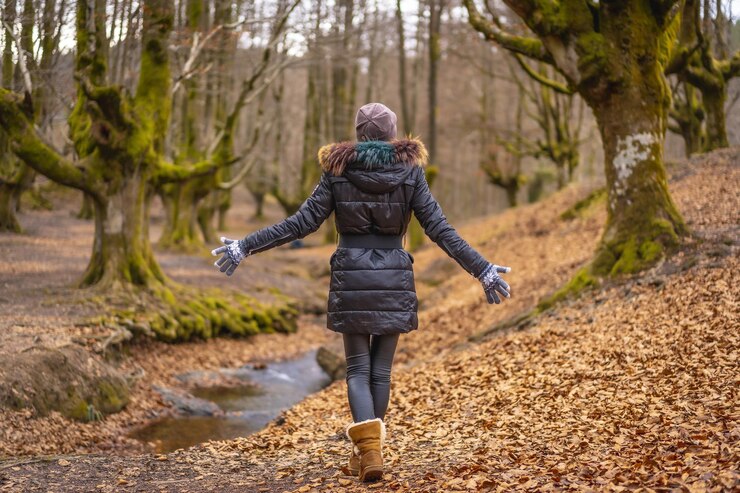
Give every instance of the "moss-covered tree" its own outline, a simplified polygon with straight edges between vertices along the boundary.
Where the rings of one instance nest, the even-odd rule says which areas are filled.
[[[681,22],[681,32],[680,39],[685,48],[692,51],[688,61],[680,66],[679,77],[698,89],[701,94],[701,101],[705,116],[705,135],[703,151],[729,146],[726,125],[726,116],[725,111],[728,84],[731,79],[740,75],[740,50],[730,53],[723,26],[730,22],[727,15],[722,8],[722,2],[716,2],[715,18],[711,18],[712,13],[709,0],[704,0],[702,10],[702,0],[684,0]]]
[[[159,242],[162,247],[187,251],[202,247],[204,239],[212,241],[215,235],[213,225],[214,215],[229,197],[224,195],[235,183],[229,175],[229,167],[241,158],[237,153],[246,152],[252,149],[234,149],[235,135],[241,112],[275,77],[282,67],[279,63],[275,63],[275,49],[285,30],[288,18],[299,2],[294,0],[278,4],[275,20],[269,28],[269,35],[266,45],[258,55],[254,70],[241,84],[234,101],[227,102],[227,74],[234,70],[237,37],[226,32],[234,19],[231,2],[221,1],[216,3],[214,24],[210,29],[216,36],[207,35],[203,43],[211,37],[219,46],[214,60],[218,77],[216,81],[208,81],[214,85],[216,96],[214,101],[206,96],[206,106],[213,106],[216,138],[215,147],[210,145],[199,138],[204,126],[199,124],[200,105],[202,81],[190,73],[183,83],[181,142],[176,164],[186,168],[204,160],[214,163],[216,172],[201,176],[196,176],[161,187],[160,193],[167,210],[167,222]],[[202,0],[189,0],[187,9],[188,29],[192,34],[205,29]],[[225,186],[224,181],[230,181],[233,185]],[[259,135],[260,129],[256,128],[254,132]]]
[[[678,30],[680,2],[676,0],[635,0],[591,2],[583,0],[504,0],[535,36],[530,37],[511,34],[497,17],[492,20],[481,15],[472,0],[463,0],[468,11],[470,24],[489,40],[513,52],[554,66],[565,78],[569,86],[579,94],[594,112],[603,143],[608,194],[608,217],[606,227],[595,257],[581,277],[612,275],[637,271],[650,265],[679,243],[679,237],[687,233],[687,229],[669,194],[663,159],[663,144],[670,98],[670,91],[663,72],[670,61]]]
[[[13,90],[19,79],[24,90],[32,94],[34,103],[32,119],[43,133],[48,127],[51,119],[49,113],[50,99],[48,93],[48,76],[53,66],[53,55],[59,43],[55,18],[57,7],[55,0],[44,0],[41,12],[41,24],[38,30],[40,50],[34,48],[34,29],[36,25],[37,3],[31,0],[24,0],[21,16],[16,18],[16,0],[10,0],[3,6],[1,30],[5,33],[2,60],[2,88]],[[18,159],[10,152],[8,135],[4,133],[0,135],[0,231],[21,232],[22,228],[16,214],[20,206],[20,199],[23,193],[32,187],[36,173],[33,169]],[[20,21],[20,33],[14,32],[15,24]],[[59,9],[61,18],[64,14],[64,4]],[[17,62],[12,58],[15,47]]]
[[[703,124],[706,116],[699,96],[695,87],[683,81],[677,81],[672,89],[673,99],[669,112],[670,119],[668,129],[672,132],[681,136],[684,143],[684,152],[687,157],[703,150],[706,137]]]
[[[293,326],[286,309],[262,307],[250,298],[222,293],[211,296],[185,290],[167,279],[153,255],[148,236],[148,209],[153,188],[168,182],[181,181],[213,172],[223,162],[218,158],[186,167],[174,165],[164,159],[164,142],[170,116],[170,90],[171,80],[167,46],[172,26],[173,10],[172,0],[146,0],[143,4],[143,24],[138,85],[133,96],[118,86],[106,85],[107,45],[105,27],[105,0],[84,0],[77,3],[76,20],[76,76],[78,83],[77,102],[69,118],[70,134],[80,160],[73,162],[51,148],[37,132],[32,123],[33,106],[30,93],[23,96],[0,89],[0,123],[9,136],[13,152],[27,164],[54,181],[84,191],[92,200],[95,219],[95,235],[91,259],[81,281],[81,286],[94,286],[110,298],[116,295],[145,296],[157,306],[141,306],[144,311],[162,310],[146,320],[147,328],[167,340],[186,339],[194,336],[209,337],[223,330],[238,334],[254,333],[260,330],[287,330]],[[133,309],[128,315],[133,318],[146,315]]]

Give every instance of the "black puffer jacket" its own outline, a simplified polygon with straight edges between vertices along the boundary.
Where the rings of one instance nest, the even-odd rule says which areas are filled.
[[[399,140],[391,142],[378,141],[334,144],[320,149],[319,158],[323,171],[318,185],[296,213],[279,223],[248,235],[244,240],[247,251],[256,253],[305,236],[317,229],[333,210],[339,235],[404,235],[413,212],[429,237],[473,276],[478,277],[489,263],[458,235],[450,225],[428,187],[423,167],[426,163],[427,155],[422,143],[416,140]],[[330,259],[331,275],[327,327],[332,330],[345,333],[386,334],[412,331],[418,327],[417,303],[412,266],[414,258],[402,248],[351,248],[339,247]]]

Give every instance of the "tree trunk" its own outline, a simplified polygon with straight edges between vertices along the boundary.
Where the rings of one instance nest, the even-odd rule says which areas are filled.
[[[684,143],[684,153],[687,158],[696,153],[701,152],[704,146],[705,135],[703,123],[705,118],[705,112],[702,104],[697,96],[698,91],[695,87],[682,79],[680,83],[672,92],[674,97],[672,106],[669,112],[671,118],[675,124],[669,124],[668,129],[673,132],[680,135]]]
[[[709,151],[720,148],[729,147],[729,142],[726,127],[726,116],[725,112],[726,92],[726,85],[718,90],[702,90],[702,97],[704,106],[706,113],[706,136],[705,151]]]
[[[201,201],[208,193],[204,192],[204,188],[200,181],[204,179],[193,179],[183,183],[171,184],[164,187],[160,196],[164,204],[166,204],[167,220],[157,244],[159,248],[188,252],[195,251],[203,246],[203,241],[198,232],[198,208]]]
[[[16,215],[18,194],[16,192],[16,187],[14,184],[6,183],[0,183],[0,232],[22,233],[22,229]]]
[[[153,256],[148,237],[148,212],[145,182],[140,173],[122,176],[116,185],[110,187],[106,194],[93,200],[95,212],[95,234],[91,259],[81,281],[82,287],[95,285],[104,289],[130,286],[147,287],[165,283],[165,277]]]
[[[599,275],[611,275],[636,272],[650,265],[663,255],[665,250],[675,247],[678,243],[678,236],[686,233],[687,229],[668,192],[666,175],[663,163],[663,146],[665,127],[665,107],[660,98],[656,99],[652,91],[661,81],[652,81],[656,84],[633,84],[628,92],[621,94],[614,92],[594,108],[603,142],[608,193],[608,212],[606,228],[593,263],[592,273]]]
[[[196,212],[198,225],[203,238],[206,243],[215,243],[217,237],[214,225],[214,219],[218,210],[219,215],[219,226],[223,228],[224,224],[221,223],[221,221],[225,222],[225,217],[229,207],[218,208],[210,201],[206,199],[206,203],[197,208]]]
[[[257,220],[261,220],[264,219],[264,206],[265,198],[266,194],[261,192],[252,192],[252,195],[255,201],[255,210],[253,218]]]
[[[506,194],[508,203],[511,208],[518,206],[518,197],[517,199],[519,188],[519,181],[515,178],[510,180],[505,187]]]
[[[401,5],[401,0],[396,0],[396,14],[398,42],[399,78],[399,86],[401,105],[401,111],[404,136],[411,135],[413,128],[413,122],[411,118],[411,113],[409,105],[407,75],[406,47],[405,38],[405,34],[403,18],[403,13]]]
[[[94,206],[92,198],[88,194],[83,192],[83,199],[82,204],[80,210],[77,215],[77,219],[83,219],[88,220],[94,218]]]
[[[444,8],[445,0],[431,0],[429,3],[430,10],[429,29],[429,54],[428,95],[429,117],[429,127],[427,139],[428,146],[429,162],[434,165],[437,158],[437,127],[438,105],[438,96],[437,92],[439,61],[441,57],[441,20],[442,12]]]

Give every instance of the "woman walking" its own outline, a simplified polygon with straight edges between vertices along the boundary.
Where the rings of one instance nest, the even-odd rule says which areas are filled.
[[[400,334],[418,329],[417,302],[412,265],[413,257],[403,247],[403,238],[412,214],[416,216],[428,236],[463,268],[481,282],[489,303],[500,303],[502,297],[509,297],[509,285],[498,275],[511,269],[491,264],[458,235],[431,194],[424,173],[427,157],[423,143],[414,139],[397,139],[397,115],[379,102],[360,107],[355,120],[357,142],[342,142],[323,147],[319,152],[319,162],[323,171],[318,184],[296,213],[276,224],[251,233],[241,240],[221,239],[224,245],[212,251],[213,255],[224,255],[215,263],[220,270],[230,276],[245,257],[303,237],[317,230],[333,210],[339,237],[338,247],[330,258],[331,276],[327,320],[327,328],[343,334],[347,371],[348,400],[353,421],[346,427],[346,435],[352,441],[348,470],[362,481],[372,481],[381,478],[383,471],[384,419],[389,400],[392,362]]]

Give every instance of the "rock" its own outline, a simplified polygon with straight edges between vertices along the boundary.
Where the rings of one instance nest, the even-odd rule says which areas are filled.
[[[317,362],[322,369],[334,380],[344,379],[346,376],[346,362],[342,352],[338,352],[337,349],[330,345],[320,346],[317,352],[316,357]]]
[[[69,418],[85,421],[100,419],[103,415],[119,412],[129,401],[129,389],[126,379],[115,369],[106,363],[102,359],[76,344],[68,344],[60,347],[51,347],[36,345],[17,353],[0,354],[0,408],[16,410],[26,408],[32,408],[40,415],[44,416],[53,411],[57,411]]]
[[[183,390],[157,386],[153,386],[154,390],[158,392],[166,403],[182,414],[193,416],[211,416],[223,414],[222,409],[216,404],[207,400],[198,398]]]

